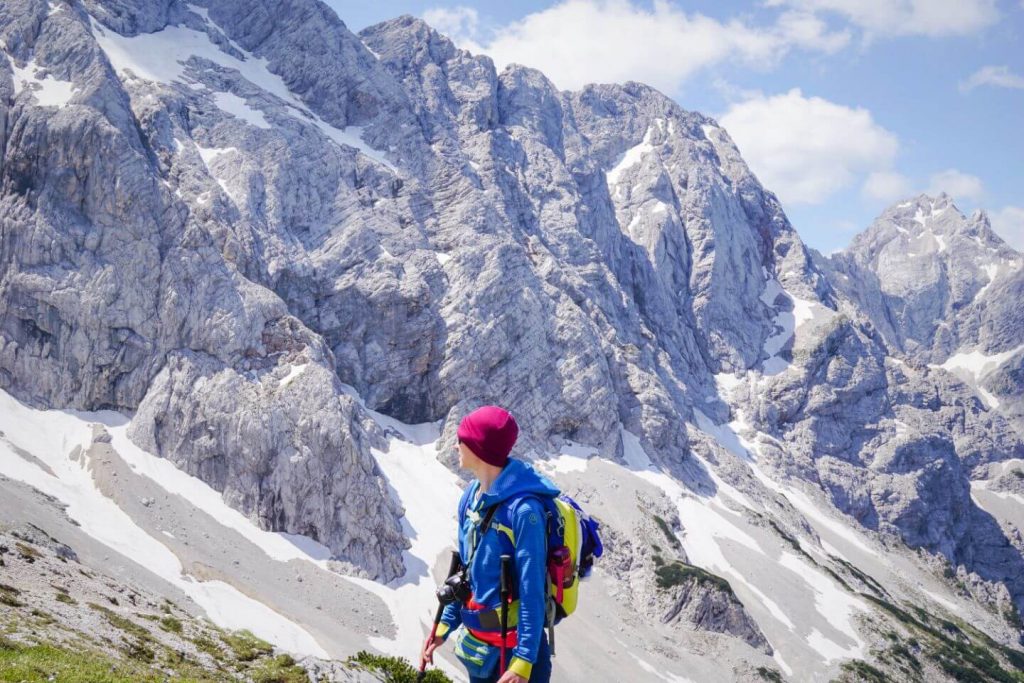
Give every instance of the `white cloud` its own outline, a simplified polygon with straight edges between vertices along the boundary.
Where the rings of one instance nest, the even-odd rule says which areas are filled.
[[[1019,251],[1024,252],[1024,207],[1007,206],[999,210],[990,213],[992,227],[1008,244]]]
[[[785,203],[818,204],[839,190],[850,185],[862,174],[884,171],[891,167],[899,147],[897,136],[875,123],[869,110],[844,106],[816,97],[805,97],[798,88],[787,93],[768,97],[757,97],[733,105],[720,120],[738,146],[743,156],[764,185],[777,193]]]
[[[472,36],[477,33],[479,24],[479,16],[477,10],[471,7],[459,6],[452,8],[432,8],[425,11],[422,18],[429,25],[441,33],[450,36]]]
[[[837,14],[871,34],[890,36],[909,35],[924,35],[933,37],[971,34],[995,23],[999,17],[995,0],[768,0],[768,6],[786,6],[808,12],[824,12]]]
[[[977,201],[984,195],[983,182],[976,176],[965,173],[955,169],[948,169],[931,176],[928,194],[936,195],[945,192],[958,200]]]
[[[981,68],[960,84],[960,90],[965,93],[976,87],[984,85],[1007,88],[1024,89],[1024,77],[1011,72],[1008,66],[998,66],[990,65]]]
[[[884,170],[872,172],[865,181],[862,187],[863,197],[885,203],[890,203],[909,196],[914,193],[912,181],[907,177],[895,171]]]
[[[642,81],[670,94],[678,92],[682,83],[698,70],[732,59],[761,68],[770,67],[792,49],[832,53],[846,46],[851,38],[847,32],[830,32],[823,21],[806,12],[788,11],[781,14],[772,26],[758,27],[737,19],[723,22],[698,14],[687,14],[666,0],[656,0],[651,7],[634,4],[632,0],[565,0],[553,6],[530,14],[520,20],[494,30],[490,36],[482,37],[477,31],[468,8],[430,11],[423,16],[438,19],[457,29],[450,35],[460,47],[491,56],[499,69],[512,62],[542,70],[560,89],[575,89],[592,82]]]

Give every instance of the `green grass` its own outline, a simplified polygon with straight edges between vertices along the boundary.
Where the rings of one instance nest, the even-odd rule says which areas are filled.
[[[124,648],[125,654],[132,659],[148,663],[153,663],[157,655],[151,645],[151,641],[141,638],[133,638],[125,643]]]
[[[206,653],[216,660],[221,660],[226,656],[224,651],[208,634],[204,633],[190,640],[199,651]]]
[[[358,665],[366,670],[382,674],[385,683],[415,683],[417,679],[417,670],[406,660],[394,657],[377,655],[364,651],[360,651],[354,656],[349,658],[345,663]],[[451,683],[450,679],[442,672],[435,668],[428,668],[424,681],[428,683]]]
[[[44,642],[38,632],[25,630],[40,620],[54,621],[45,611],[33,610],[33,621],[22,621],[13,609],[2,615],[6,617],[0,624],[0,682],[42,683],[56,680],[62,683],[220,683],[243,681],[254,683],[308,683],[308,673],[287,654],[274,654],[272,646],[247,631],[227,632],[211,625],[203,629],[199,623],[165,614],[157,617],[160,628],[173,633],[194,632],[197,636],[191,639],[199,652],[209,654],[214,662],[201,655],[189,654],[164,644],[148,629],[135,621],[135,613],[131,619],[102,605],[85,603],[119,631],[121,636],[93,638],[82,633],[70,632],[71,640],[60,644]],[[435,683],[449,680],[436,674],[426,679]],[[16,642],[2,633],[18,634],[25,642]],[[386,668],[388,658],[381,658],[377,663]]]
[[[757,667],[756,673],[764,680],[769,681],[772,683],[783,683],[783,679],[781,675],[777,670],[765,667]]]
[[[19,555],[25,560],[30,563],[34,562],[37,559],[41,558],[42,556],[35,548],[20,542],[16,542],[15,547]]]
[[[249,675],[255,683],[308,683],[309,678],[307,672],[301,667],[297,665],[292,657],[285,653],[276,657],[268,658],[262,661],[259,666],[250,671]]]
[[[971,682],[994,681],[1002,683],[1024,683],[1024,654],[998,643],[985,634],[965,623],[954,623],[948,620],[933,618],[924,610],[916,606],[912,607],[914,615],[888,601],[862,592],[863,597],[894,617],[922,640],[912,639],[914,645],[922,648],[925,656],[938,665],[949,675],[959,681]],[[1015,671],[1008,671],[993,653],[999,653],[1005,657]],[[938,627],[931,625],[938,622]]]
[[[1016,605],[1011,601],[1010,605],[1002,612],[1004,619],[1012,626],[1019,628],[1021,627],[1021,616]]]
[[[10,607],[21,607],[25,604],[19,600],[18,597],[20,595],[21,591],[15,587],[4,584],[0,584],[0,604]]]
[[[48,625],[56,622],[57,620],[53,616],[46,612],[42,610],[38,609],[32,609],[30,613],[33,616],[37,618],[42,625]]]
[[[273,652],[273,647],[268,643],[258,638],[246,629],[238,632],[220,634],[220,640],[229,647],[237,660],[244,662],[252,661],[262,656],[268,655]]]
[[[163,617],[159,622],[161,628],[166,631],[180,634],[183,629],[182,622],[178,619],[171,616]]]
[[[111,625],[133,636],[139,640],[148,641],[154,639],[149,630],[133,621],[114,612],[108,608],[94,603],[88,603],[89,607],[102,613]]]
[[[922,672],[922,666],[917,656],[904,644],[897,644],[889,649],[889,653],[895,658],[906,662],[910,669],[919,674]]]
[[[58,592],[56,596],[56,600],[62,603],[73,605],[78,605],[77,601],[73,598],[66,592]]]
[[[234,683],[240,679],[254,683],[308,683],[307,672],[287,653],[276,656],[259,655],[254,661],[237,663],[231,670],[208,670],[179,652],[169,649],[152,640],[129,638],[121,649],[122,656],[95,651],[85,646],[65,647],[48,644],[25,645],[0,637],[0,682],[23,683],[43,683],[55,680],[61,683],[165,683],[170,680],[180,683]],[[425,679],[434,683],[450,683],[447,679],[436,674]],[[242,641],[250,641],[251,635],[242,637]],[[380,658],[382,668],[388,658]],[[415,679],[388,679],[399,681]]]
[[[74,651],[50,645],[25,646],[0,638],[0,681],[9,682],[42,683],[55,680],[65,683],[163,683],[168,675],[137,662],[127,661],[78,649]],[[176,681],[196,682],[208,679],[184,676],[174,677]]]

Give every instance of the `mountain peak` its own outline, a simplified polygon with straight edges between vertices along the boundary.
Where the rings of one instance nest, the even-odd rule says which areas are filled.
[[[359,32],[358,36],[369,49],[383,61],[397,61],[404,64],[416,53],[426,50],[433,62],[442,63],[455,57],[460,50],[449,38],[432,27],[422,19],[412,15],[407,14],[370,26]]]
[[[974,211],[969,218],[955,204],[952,197],[943,192],[935,196],[925,194],[894,204],[881,213],[869,228],[856,236],[848,247],[837,253],[850,255],[864,262],[875,261],[884,251],[898,262],[919,257],[932,258],[937,255],[944,259],[963,258],[978,262],[1011,258],[1017,254],[992,229],[987,214],[982,211]]]
[[[977,210],[968,217],[958,209],[950,196],[944,193],[934,196],[924,194],[890,206],[846,248],[829,257],[827,267],[839,275],[834,282],[849,297],[858,301],[893,347],[926,360],[941,362],[962,347],[980,346],[1002,350],[1012,345],[1014,325],[996,321],[1013,319],[1013,313],[1005,311],[999,293],[1016,287],[1024,260],[993,231],[986,212]],[[970,321],[956,326],[954,319]]]

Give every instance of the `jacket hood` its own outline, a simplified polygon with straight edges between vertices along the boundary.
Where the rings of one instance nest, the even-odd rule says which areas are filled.
[[[535,470],[532,465],[517,459],[510,459],[508,463],[493,484],[491,490],[481,496],[481,509],[488,507],[511,498],[529,494],[552,497],[556,496],[561,492],[555,484]],[[474,486],[479,486],[477,481]]]

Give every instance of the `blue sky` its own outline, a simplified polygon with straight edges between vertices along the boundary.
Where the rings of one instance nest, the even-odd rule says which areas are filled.
[[[422,17],[466,49],[491,55],[499,66],[515,61],[543,70],[560,88],[574,89],[587,82],[643,81],[655,85],[685,108],[713,116],[723,123],[762,182],[778,194],[791,221],[808,244],[826,253],[842,247],[890,204],[921,192],[947,191],[965,213],[983,207],[997,229],[1017,249],[1024,247],[1024,0],[770,0],[754,3],[701,0],[564,0],[560,2],[424,2],[397,0],[357,3],[328,0],[352,31],[406,13]]]

